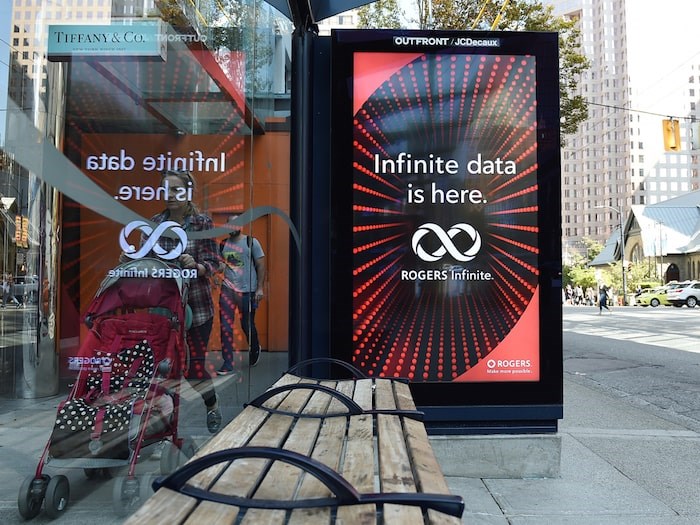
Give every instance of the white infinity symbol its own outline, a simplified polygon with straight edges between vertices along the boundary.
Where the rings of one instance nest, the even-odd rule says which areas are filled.
[[[463,223],[456,224],[446,231],[438,225],[433,223],[425,223],[419,227],[412,237],[412,249],[417,256],[424,261],[429,262],[434,262],[443,258],[447,253],[456,260],[460,262],[467,262],[473,260],[481,248],[481,239],[479,234],[473,226]],[[442,246],[430,254],[422,247],[421,242],[425,236],[433,232],[438,238]],[[466,252],[460,252],[451,240],[460,233],[466,233],[472,239],[472,245]]]
[[[167,260],[171,260],[176,258],[183,253],[187,245],[187,234],[176,221],[165,221],[161,223],[154,229],[145,221],[137,220],[129,223],[121,230],[119,242],[122,250],[126,256],[132,259],[138,259],[143,257],[152,251],[161,258]],[[157,243],[164,233],[169,230],[173,232],[180,240],[171,251],[167,251]],[[141,231],[148,237],[142,247],[137,250],[136,247],[128,242],[128,236],[137,229]]]

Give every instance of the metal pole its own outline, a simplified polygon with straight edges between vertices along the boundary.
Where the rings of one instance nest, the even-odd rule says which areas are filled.
[[[606,208],[612,210],[618,214],[619,225],[620,233],[620,248],[621,264],[623,296],[623,305],[627,305],[626,290],[627,289],[626,276],[624,263],[625,253],[625,247],[623,225],[623,214],[622,209],[619,209],[610,205],[599,205],[594,208],[601,209]]]
[[[663,222],[659,222],[659,244],[660,262],[659,271],[662,284],[666,284],[665,280],[665,276],[663,270],[663,235],[662,230]]]
[[[8,243],[8,234],[7,230],[8,226],[7,221],[5,214],[3,214],[3,228],[4,232],[3,247],[3,275],[7,273],[7,269],[8,249],[7,245]],[[2,304],[5,306],[7,305]]]
[[[618,210],[620,231],[621,266],[622,270],[622,276],[623,298],[623,305],[627,305],[627,301],[626,292],[627,288],[625,266],[625,245],[624,238],[623,223],[622,210]]]

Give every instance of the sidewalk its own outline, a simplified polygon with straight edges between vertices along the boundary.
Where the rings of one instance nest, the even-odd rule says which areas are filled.
[[[687,525],[700,523],[700,434],[640,410],[621,397],[591,389],[580,379],[565,374],[564,390],[565,408],[559,434],[562,440],[560,477],[553,479],[472,479],[451,477],[448,481],[453,491],[463,496],[467,505],[463,523],[491,525],[592,525]]]
[[[614,393],[603,393],[588,387],[584,379],[565,374],[565,418],[560,422],[561,452],[560,477],[546,479],[489,479],[448,477],[452,491],[463,496],[466,504],[463,523],[495,525],[591,525],[687,525],[700,523],[700,434],[640,410]],[[0,524],[24,523],[17,512],[17,493],[22,480],[35,470],[39,455],[49,436],[57,404],[63,397],[37,400],[0,400],[0,500]],[[81,472],[63,469],[61,473],[68,475],[71,483],[71,503],[63,518],[52,522],[41,513],[32,523],[81,524],[118,524],[123,522],[111,510],[112,481],[106,480],[88,481]],[[208,437],[200,423],[201,400],[185,401],[184,416],[198,422],[187,428],[198,443]],[[246,385],[217,380],[220,390],[226,396],[245,395]],[[138,467],[158,471],[158,463],[149,459]],[[47,473],[58,472],[47,467]]]

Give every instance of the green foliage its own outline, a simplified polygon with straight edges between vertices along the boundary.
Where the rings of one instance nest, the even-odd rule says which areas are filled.
[[[576,132],[578,126],[588,115],[586,99],[578,93],[578,78],[589,66],[589,60],[581,53],[580,34],[575,21],[553,15],[553,6],[545,6],[538,0],[511,0],[503,10],[501,2],[489,2],[484,4],[482,0],[432,0],[433,10],[433,19],[428,24],[431,29],[470,29],[514,31],[540,31],[555,32],[559,33],[560,65],[560,114],[562,118],[561,131],[564,135]],[[474,23],[485,4],[485,8],[474,28]],[[496,27],[492,27],[497,19]]]
[[[502,10],[504,2],[484,2],[484,0],[415,0],[417,4],[418,18],[417,23],[421,29],[466,30],[539,31],[557,32],[559,36],[560,86],[560,107],[562,143],[565,135],[576,132],[578,125],[588,117],[587,101],[579,92],[578,84],[580,76],[590,65],[588,59],[582,54],[580,34],[575,21],[553,15],[553,6],[544,6],[540,0],[510,0]],[[383,12],[380,11],[367,20],[367,24],[359,27],[384,28],[396,28],[401,26],[393,25],[383,25]],[[388,7],[388,1],[395,5],[395,0],[381,0],[365,8],[382,4]],[[393,24],[397,17],[390,17]]]
[[[661,283],[656,276],[650,274],[651,269],[648,264],[642,262],[635,264],[630,264],[627,279],[629,291],[635,291],[638,285],[643,288],[661,286]]]
[[[596,269],[588,266],[589,263],[599,255],[603,248],[602,244],[589,238],[585,238],[581,241],[585,247],[585,255],[572,255],[572,264],[563,266],[563,286],[569,284],[572,286],[580,285],[584,290],[588,287],[597,290],[599,279],[602,275],[602,281],[608,283],[612,282],[612,277],[613,271],[605,270]]]
[[[600,254],[604,247],[603,244],[595,240],[588,238],[583,238],[581,242],[585,245],[587,257],[586,263],[590,263],[592,261]]]
[[[263,0],[218,0],[198,3],[200,10],[207,13],[206,17],[213,21],[208,29],[211,40],[209,44],[215,51],[241,51],[245,61],[245,67],[236,73],[245,83],[246,93],[250,96],[261,93],[269,93],[272,89],[271,67],[273,55],[274,40],[272,15],[269,10],[260,9]],[[161,3],[177,3],[176,0],[160,0]]]
[[[600,281],[606,284],[611,288],[616,296],[621,294],[622,288],[622,276],[621,263],[617,261],[614,263],[609,263],[607,269],[599,271],[603,277]]]
[[[572,256],[572,264],[563,266],[563,286],[569,284],[573,287],[580,285],[584,290],[589,286],[597,292],[599,284],[605,284],[612,289],[616,297],[622,296],[622,269],[620,260],[610,264],[605,268],[594,268],[587,265],[602,251],[603,245],[586,237],[582,242],[586,245],[587,257],[576,255]],[[649,275],[649,266],[643,262],[634,264],[630,263],[625,267],[626,276],[627,294],[635,293],[638,285],[642,284],[646,287],[653,287],[660,284],[654,277]]]
[[[573,286],[580,285],[584,290],[589,287],[597,290],[597,282],[595,269],[585,266],[572,266],[564,266],[564,286],[569,283]]]
[[[365,29],[396,29],[401,28],[401,21],[404,11],[400,9],[396,0],[379,0],[370,4],[363,6],[358,9],[358,27]]]

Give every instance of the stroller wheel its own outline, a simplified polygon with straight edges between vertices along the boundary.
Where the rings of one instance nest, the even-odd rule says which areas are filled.
[[[168,475],[185,463],[195,454],[195,446],[194,441],[190,438],[186,438],[182,440],[182,447],[178,448],[175,444],[169,441],[165,443],[161,454],[160,465],[160,471],[162,475]]]
[[[62,475],[58,475],[51,478],[46,489],[45,500],[45,509],[46,513],[50,518],[54,519],[60,516],[65,510],[68,504],[70,491],[69,486],[69,482],[66,476]]]
[[[18,501],[18,507],[20,515],[27,520],[34,518],[40,513],[47,485],[50,479],[47,475],[37,479],[32,474],[24,480],[19,490]]]
[[[113,507],[116,514],[122,517],[128,516],[136,510],[141,505],[140,485],[140,481],[138,477],[129,478],[124,476],[120,476],[114,479],[113,496]]]

